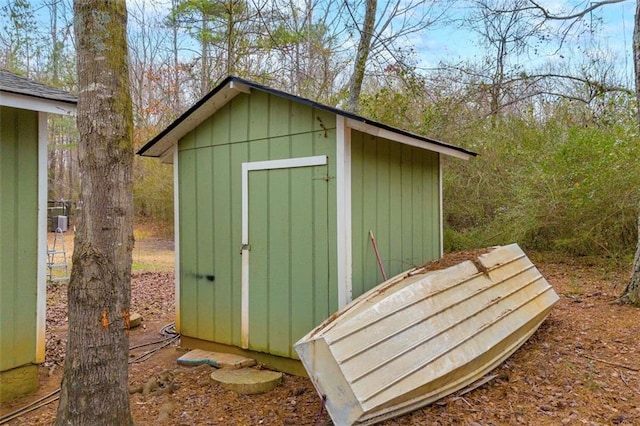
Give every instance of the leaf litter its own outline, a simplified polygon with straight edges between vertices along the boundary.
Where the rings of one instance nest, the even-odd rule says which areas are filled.
[[[555,425],[632,425],[640,423],[640,309],[613,303],[628,281],[630,266],[601,259],[557,257],[547,254],[529,253],[530,257],[560,296],[560,300],[537,332],[511,357],[490,373],[485,382],[473,390],[457,392],[427,407],[382,423],[386,425]],[[173,344],[159,350],[146,361],[130,365],[130,389],[154,388],[147,393],[135,392],[131,394],[131,408],[136,425],[330,425],[331,421],[308,378],[284,375],[281,385],[266,394],[239,395],[210,380],[211,366],[187,367],[178,366],[175,360],[187,350]],[[132,310],[143,315],[142,326],[130,331],[131,345],[150,343],[162,338],[158,330],[174,320],[174,281],[172,272],[136,272],[132,278]],[[67,329],[65,282],[48,286],[47,305],[47,341],[46,362],[40,366],[40,388],[35,394],[1,405],[0,416],[13,411],[60,387]],[[15,425],[51,425],[58,405],[54,402],[9,422]],[[441,268],[477,256],[478,251],[447,254],[434,267]],[[143,347],[132,351],[134,356],[149,348]]]

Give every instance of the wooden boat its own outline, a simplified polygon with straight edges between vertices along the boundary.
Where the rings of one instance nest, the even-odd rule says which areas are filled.
[[[333,315],[295,344],[295,348],[335,425],[371,424],[406,413],[433,402],[474,382],[504,361],[535,332],[558,300],[557,294],[519,247],[514,244],[497,248],[473,261],[466,261],[450,268],[437,271],[427,271],[423,268],[414,269],[392,278],[366,293]]]

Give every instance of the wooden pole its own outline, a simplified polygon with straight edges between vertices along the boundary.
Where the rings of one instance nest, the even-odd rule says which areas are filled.
[[[375,253],[377,262],[382,275],[385,282],[388,279],[385,271],[377,245],[373,232],[370,229],[369,234],[369,236]]]

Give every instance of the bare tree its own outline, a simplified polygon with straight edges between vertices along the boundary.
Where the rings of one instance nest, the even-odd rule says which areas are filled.
[[[79,160],[82,183],[80,197],[81,211],[75,236],[72,271],[68,291],[69,334],[56,425],[133,425],[127,388],[128,366],[128,333],[131,285],[131,259],[133,244],[132,162],[133,158],[132,130],[132,105],[129,91],[126,30],[127,11],[124,0],[105,1],[75,0],[74,5],[79,94],[78,98]]]
[[[551,13],[537,2],[533,0],[529,0],[528,7],[539,12],[543,19],[547,20],[574,21],[582,18],[594,10],[601,7],[613,4],[620,3],[625,0],[605,0],[591,3],[590,6],[580,10],[560,15]],[[631,279],[619,299],[620,301],[630,303],[640,307],[640,212],[639,210],[638,223],[638,242],[633,264]],[[640,105],[640,0],[636,1],[636,10],[634,20],[634,28],[632,50],[635,79],[635,93],[638,105]],[[640,108],[637,109],[638,124],[640,127]]]
[[[348,95],[346,109],[352,112],[357,113],[359,109],[359,102],[366,66],[371,50],[371,43],[375,26],[375,20],[377,8],[377,0],[366,0],[365,7],[365,15],[360,29],[359,27],[360,37],[353,70],[349,84]]]
[[[510,101],[506,97],[509,91],[509,87],[523,79],[515,62],[509,60],[510,56],[516,58],[527,49],[530,39],[539,34],[540,26],[531,21],[523,9],[526,0],[478,0],[473,2],[477,11],[476,17],[467,21],[470,25],[480,36],[482,41],[491,50],[492,59],[487,60],[488,70],[488,91],[490,102],[490,115],[493,119],[498,115],[504,104]]]
[[[638,241],[633,264],[631,279],[621,296],[621,300],[635,305],[640,307],[640,213],[639,211],[638,222]],[[640,126],[640,1],[637,1],[634,23],[633,44],[633,53],[635,80],[635,84],[637,104],[637,115]]]
[[[382,9],[378,8],[377,0],[364,0],[364,17],[359,18],[357,11],[363,5],[346,3],[351,26],[355,28],[359,37],[358,46],[355,55],[355,59],[348,86],[348,97],[346,105],[347,110],[357,113],[359,109],[359,101],[367,68],[372,57],[387,65],[391,62],[392,66],[405,66],[402,56],[397,53],[402,49],[394,44],[401,41],[408,42],[409,37],[421,33],[441,19],[454,2],[449,2],[441,4],[432,0],[396,0],[382,4]]]
[[[0,42],[2,50],[0,66],[13,71],[23,71],[29,78],[36,69],[36,65],[40,55],[41,42],[38,32],[38,24],[35,15],[34,7],[29,1],[23,0],[17,0],[8,2],[0,8],[0,14],[3,18],[3,22],[0,33]]]
[[[244,0],[186,0],[172,4],[173,9],[167,21],[177,28],[184,28],[200,45],[200,55],[198,59],[201,65],[201,81],[200,96],[206,94],[214,83],[225,75],[234,74],[242,74],[243,68],[240,63],[249,56],[251,51],[253,27],[256,21],[256,17],[252,5]]]
[[[338,52],[338,40],[343,30],[338,23],[344,10],[342,3],[336,4],[319,0],[306,0],[303,4],[293,0],[284,0],[276,3],[264,2],[255,6],[259,20],[260,35],[257,40],[256,65],[252,70],[259,75],[263,75],[269,84],[294,94],[327,103],[336,86],[335,81],[343,69],[343,63]]]

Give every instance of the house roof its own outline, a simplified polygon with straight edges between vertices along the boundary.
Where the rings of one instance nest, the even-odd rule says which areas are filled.
[[[69,92],[40,83],[34,81],[5,70],[0,70],[0,105],[31,110],[61,114],[75,114],[77,98]]]
[[[319,109],[327,111],[344,117],[348,127],[370,134],[378,136],[398,142],[438,152],[463,159],[468,159],[478,154],[469,150],[377,122],[343,110],[325,105],[234,76],[229,76],[211,91],[140,149],[137,154],[142,156],[159,157],[166,162],[172,163],[171,153],[179,140],[240,93],[250,93],[252,89],[258,90]]]

